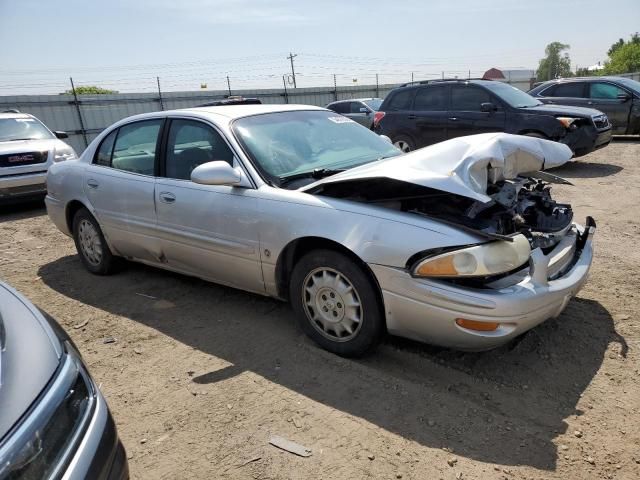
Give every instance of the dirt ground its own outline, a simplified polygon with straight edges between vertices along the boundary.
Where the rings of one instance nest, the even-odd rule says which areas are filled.
[[[575,182],[575,186],[554,186],[555,197],[572,203],[580,221],[589,213],[599,222],[595,240],[596,256],[588,284],[557,321],[551,319],[507,347],[481,354],[457,353],[390,337],[375,354],[358,361],[344,360],[318,349],[295,327],[290,307],[280,302],[132,263],[112,277],[92,276],[81,267],[71,240],[52,227],[41,204],[3,209],[0,213],[0,276],[61,322],[77,343],[109,403],[128,454],[132,478],[388,479],[640,479],[640,248],[640,140],[624,139],[553,172]],[[314,454],[304,459],[268,445],[273,433],[309,447]],[[105,337],[114,337],[116,343],[104,343]]]

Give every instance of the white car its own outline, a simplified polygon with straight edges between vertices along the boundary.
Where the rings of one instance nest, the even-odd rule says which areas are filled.
[[[12,201],[41,197],[46,194],[46,186],[45,181],[48,168],[55,162],[77,158],[75,150],[61,139],[67,137],[66,132],[52,132],[39,120],[31,115],[14,111],[0,113],[0,204]]]

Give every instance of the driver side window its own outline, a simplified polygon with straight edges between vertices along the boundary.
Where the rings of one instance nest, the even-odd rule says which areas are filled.
[[[193,169],[202,164],[213,161],[225,161],[233,166],[233,153],[224,140],[212,127],[198,121],[179,119],[173,119],[171,123],[168,136],[165,177],[184,180],[190,180]]]

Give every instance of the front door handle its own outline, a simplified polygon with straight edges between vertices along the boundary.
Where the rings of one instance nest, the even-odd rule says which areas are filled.
[[[88,187],[94,189],[98,188],[99,184],[96,180],[92,179],[88,179],[87,182]]]
[[[456,117],[449,117],[448,119],[451,121],[456,121],[459,119]]]
[[[174,203],[176,199],[175,195],[173,193],[169,192],[162,192],[159,194],[160,200],[164,203]]]
[[[417,118],[417,116],[412,114],[410,116],[409,114],[407,118],[411,120],[413,120]]]

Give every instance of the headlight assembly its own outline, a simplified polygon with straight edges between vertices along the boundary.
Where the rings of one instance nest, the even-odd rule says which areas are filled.
[[[576,122],[581,119],[577,118],[569,117],[556,117],[559,122],[566,128],[570,130],[573,130],[577,128]]]
[[[484,244],[467,247],[426,258],[416,263],[412,270],[412,275],[420,277],[473,277],[494,275],[511,271],[523,265],[528,261],[531,251],[529,242],[524,235],[519,234],[513,237],[513,242],[503,241],[502,240]]]
[[[66,145],[63,147],[56,147],[54,153],[54,162],[58,162],[68,160],[73,160],[78,158],[76,152],[71,146]]]

